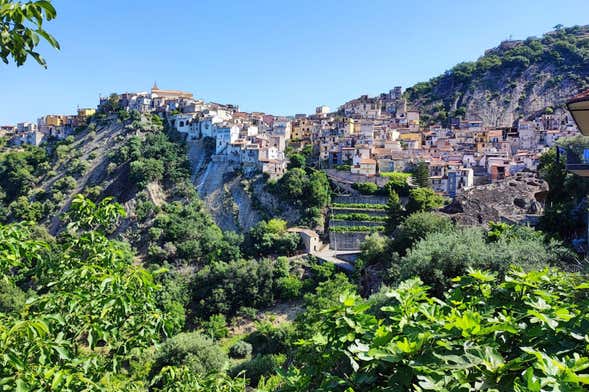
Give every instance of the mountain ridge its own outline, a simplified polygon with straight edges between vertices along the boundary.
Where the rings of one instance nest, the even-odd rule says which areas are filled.
[[[560,27],[537,38],[532,36],[524,40],[503,41],[497,47],[486,50],[483,55],[474,61],[460,63],[442,74],[427,81],[418,83],[406,89],[404,95],[410,106],[421,111],[423,123],[428,124],[439,122],[445,125],[450,124],[452,118],[460,117],[481,120],[489,127],[509,127],[520,118],[529,119],[558,107],[563,107],[566,100],[580,91],[589,87],[589,25],[564,28]]]

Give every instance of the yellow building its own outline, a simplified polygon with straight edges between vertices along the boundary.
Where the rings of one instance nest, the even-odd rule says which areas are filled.
[[[422,141],[422,134],[418,132],[412,132],[408,133],[401,133],[399,136],[399,140],[408,142],[409,141],[413,141],[418,142],[420,145]]]
[[[83,109],[78,109],[78,117],[89,117],[95,114],[96,113],[96,109],[90,108],[81,108]]]
[[[77,126],[83,126],[87,124],[88,118],[95,114],[97,110],[90,108],[81,108],[83,109],[78,109],[77,116],[76,116],[74,125]]]
[[[292,122],[291,131],[291,140],[301,140],[310,138],[312,133],[313,126],[313,122],[308,119],[299,119]]]
[[[66,117],[67,116],[61,115],[46,115],[44,119],[44,125],[56,127],[65,125]]]

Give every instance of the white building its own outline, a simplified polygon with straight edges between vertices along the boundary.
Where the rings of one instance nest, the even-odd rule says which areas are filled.
[[[227,149],[229,145],[237,140],[239,136],[239,127],[235,125],[231,124],[223,124],[215,127],[216,149],[216,154],[221,154]]]

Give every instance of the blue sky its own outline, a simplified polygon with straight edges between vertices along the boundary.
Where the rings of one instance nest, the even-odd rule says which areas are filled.
[[[49,64],[47,71],[31,61],[23,67],[0,64],[0,125],[36,119],[45,113],[73,113],[77,106],[92,107],[97,104],[99,94],[127,91],[147,91],[156,79],[160,88],[187,90],[208,101],[239,104],[242,110],[280,114],[311,113],[317,105],[326,104],[334,108],[347,100],[363,94],[377,94],[398,85],[406,87],[439,74],[461,61],[476,59],[487,49],[510,37],[516,39],[540,35],[559,23],[566,26],[589,23],[589,0],[476,0],[429,0],[413,1],[379,0],[352,1],[344,0],[222,1],[214,0],[53,0],[59,17],[45,27],[60,41],[63,50],[41,49]]]

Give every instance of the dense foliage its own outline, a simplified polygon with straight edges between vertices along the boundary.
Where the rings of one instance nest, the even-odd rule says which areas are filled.
[[[383,301],[372,303],[350,293],[342,293],[336,306],[329,302],[320,312],[314,312],[316,328],[299,343],[298,360],[283,381],[283,391],[350,391],[411,390],[454,391],[487,389],[500,391],[583,390],[589,383],[585,370],[589,367],[588,336],[589,286],[581,276],[549,270],[527,273],[513,268],[500,281],[492,274],[476,270],[454,280],[454,286],[441,298],[431,298],[426,285],[416,278],[402,282],[396,289],[386,290]],[[378,311],[379,316],[373,315],[373,309]]]
[[[282,255],[292,255],[300,246],[300,234],[292,232],[287,232],[287,222],[283,220],[274,218],[268,221],[262,221],[250,229],[245,241],[244,246],[247,252],[253,256]]]
[[[427,284],[432,287],[433,292],[439,294],[449,287],[453,277],[464,273],[470,268],[475,268],[496,271],[502,274],[510,265],[515,264],[527,270],[534,269],[540,269],[561,258],[566,251],[560,248],[558,244],[545,245],[543,235],[532,231],[512,236],[503,237],[495,241],[489,241],[486,232],[480,229],[470,228],[466,228],[429,234],[422,240],[415,244],[413,248],[391,268],[390,278],[394,280],[403,280],[411,277],[418,276]]]
[[[549,190],[546,197],[545,213],[542,217],[540,225],[543,230],[568,241],[584,235],[585,225],[584,212],[581,203],[589,191],[589,182],[586,178],[580,177],[566,170],[566,158],[563,153],[557,160],[556,148],[552,148],[540,157],[538,170],[540,175],[549,185]],[[583,146],[588,141],[572,139],[568,145],[573,150],[575,145]],[[561,143],[565,143],[564,139]]]
[[[331,199],[331,192],[329,182],[325,173],[321,171],[309,168],[294,167],[286,172],[277,182],[271,185],[270,190],[285,200],[302,210],[307,222],[311,227],[321,222],[321,209],[325,208],[329,203]]]
[[[406,206],[406,210],[410,213],[431,211],[442,207],[444,203],[444,197],[435,193],[432,189],[423,187],[418,188],[410,190],[409,200]]]
[[[23,2],[11,0],[0,0],[0,31],[1,35],[0,46],[0,58],[4,63],[8,64],[11,59],[19,66],[23,65],[29,56],[33,57],[40,65],[46,67],[46,63],[44,59],[36,49],[42,40],[52,47],[59,49],[59,44],[54,37],[47,32],[44,28],[44,22],[53,20],[56,16],[56,11],[50,1],[31,1]]]
[[[128,245],[106,239],[104,232],[123,213],[120,205],[104,203],[97,206],[80,196],[72,207],[72,220],[66,233],[56,239],[43,239],[33,236],[32,228],[24,224],[16,224],[0,227],[0,248],[3,256],[0,268],[2,279],[30,291],[26,304],[8,313],[0,313],[1,357],[0,382],[5,385],[13,385],[22,390],[45,389],[77,390],[97,388],[106,372],[119,372],[124,362],[130,359],[133,351],[151,346],[167,333],[167,316],[158,307],[156,301],[157,286],[152,273],[133,263],[133,255]]]

